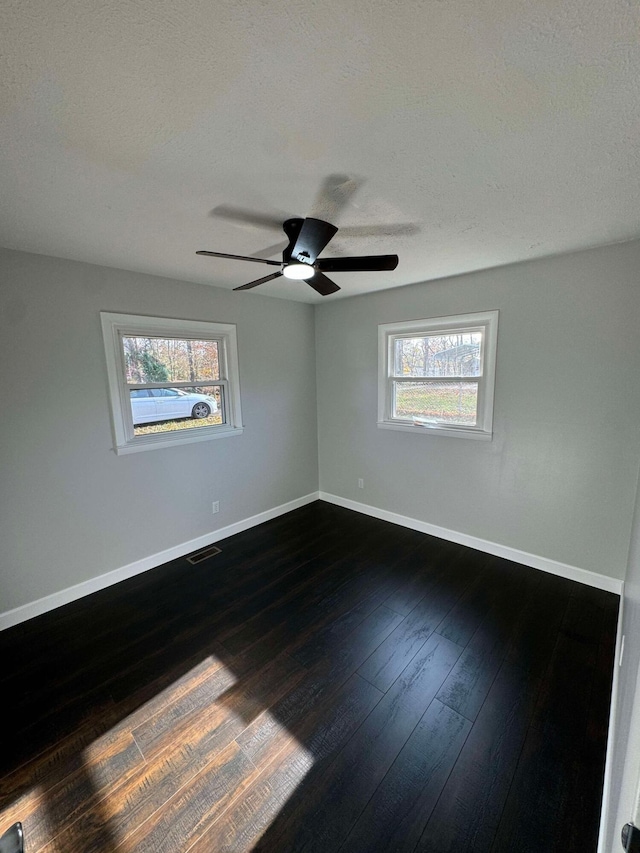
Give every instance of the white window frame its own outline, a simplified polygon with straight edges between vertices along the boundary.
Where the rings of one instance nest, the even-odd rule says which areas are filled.
[[[241,435],[243,431],[241,410],[236,325],[228,324],[101,312],[101,321],[104,340],[115,452],[119,455],[138,451],[156,449],[219,438]],[[225,423],[216,425],[144,435],[134,435],[129,388],[127,384],[122,340],[123,336],[156,337],[202,340],[214,340],[218,342],[220,378],[211,381],[210,385],[220,385],[224,387],[224,409]],[[161,383],[164,388],[169,383]]]
[[[498,310],[461,315],[404,321],[378,325],[378,428],[391,429],[423,434],[482,440],[492,440],[495,378],[498,324]],[[441,332],[465,332],[483,330],[483,342],[481,350],[482,376],[476,377],[447,377],[443,379],[428,377],[428,380],[447,382],[461,380],[478,381],[478,413],[477,422],[474,426],[419,422],[409,419],[401,419],[392,417],[394,388],[398,378],[394,376],[394,341],[399,338],[414,336],[418,337]],[[419,381],[421,377],[407,377],[406,381]]]

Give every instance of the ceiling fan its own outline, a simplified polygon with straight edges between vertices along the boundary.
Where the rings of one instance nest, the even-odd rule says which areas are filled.
[[[287,219],[282,226],[289,242],[283,252],[281,261],[200,250],[195,253],[201,255],[242,260],[278,266],[279,270],[267,276],[235,288],[233,290],[246,290],[283,276],[292,279],[304,280],[314,289],[323,296],[337,292],[341,288],[325,275],[325,272],[378,271],[396,269],[399,260],[397,255],[387,255],[328,258],[322,259],[318,257],[338,231],[337,227],[322,220],[308,217]]]

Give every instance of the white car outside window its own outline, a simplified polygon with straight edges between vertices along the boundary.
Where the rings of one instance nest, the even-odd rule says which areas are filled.
[[[202,419],[218,412],[218,404],[214,397],[196,393],[190,393],[175,389],[167,388],[156,388],[152,389],[135,389],[130,391],[133,424],[138,424],[163,421],[173,419],[190,417],[197,419]]]

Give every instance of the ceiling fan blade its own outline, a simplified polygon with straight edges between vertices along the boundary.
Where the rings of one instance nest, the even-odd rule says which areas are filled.
[[[287,247],[287,244],[284,242],[279,242],[279,243],[271,245],[265,248],[260,248],[260,255],[265,257],[270,258],[275,255],[281,256],[284,251]]]
[[[334,293],[340,290],[341,288],[321,272],[317,271],[312,278],[306,280],[306,283],[316,290],[320,294],[324,296]]]
[[[312,216],[329,220],[337,219],[342,211],[350,203],[353,196],[363,183],[363,179],[341,174],[330,174],[323,181],[309,212]]]
[[[282,276],[282,272],[277,272],[238,287],[233,288],[234,291],[247,290]]]
[[[316,265],[318,270],[329,272],[356,271],[371,271],[392,270],[397,267],[399,259],[397,255],[381,255],[377,256],[348,257],[336,258],[328,258],[318,260]]]
[[[211,210],[210,215],[217,218],[221,218],[239,225],[244,226],[265,228],[276,231],[281,230],[283,218],[287,214],[269,214],[230,205],[221,204]]]
[[[281,266],[281,262],[267,259],[236,255],[232,254],[215,252],[202,250],[198,250],[195,254],[200,255],[240,260],[263,263],[265,264]]]
[[[299,262],[313,264],[318,256],[337,232],[337,227],[325,221],[308,217],[304,221],[291,252],[291,259]]]

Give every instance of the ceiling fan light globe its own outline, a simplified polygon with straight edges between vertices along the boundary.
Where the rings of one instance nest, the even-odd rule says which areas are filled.
[[[315,273],[314,269],[310,264],[296,263],[292,263],[284,267],[283,272],[285,277],[296,280],[306,280],[312,278]]]

